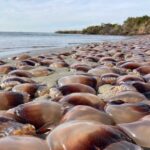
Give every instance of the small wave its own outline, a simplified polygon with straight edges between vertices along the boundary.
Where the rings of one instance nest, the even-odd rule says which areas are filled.
[[[58,47],[56,46],[31,46],[29,47],[10,47],[4,48],[0,48],[0,51],[5,50],[18,49],[32,48],[36,49],[37,48],[47,48]]]
[[[52,33],[50,33],[46,32],[48,33],[40,32],[0,32],[0,36],[18,36],[16,37],[20,36],[18,37],[23,36],[32,36],[30,37],[35,36],[53,36],[56,34]]]

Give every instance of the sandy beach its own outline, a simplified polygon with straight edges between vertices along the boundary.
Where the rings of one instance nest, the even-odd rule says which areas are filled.
[[[33,0],[0,0],[0,150],[150,150],[150,7],[150,1],[130,0],[123,1],[119,0]]]
[[[60,55],[58,54],[62,53],[66,53],[74,51],[77,48],[75,47],[80,47],[84,49],[88,48],[88,46],[96,44],[97,45],[102,45],[100,44],[104,42],[99,43],[83,44],[82,44],[78,46],[67,46],[63,48],[52,48],[45,50],[34,50],[34,49],[30,51],[24,52],[20,54],[18,50],[18,54],[9,54],[9,53],[5,56],[1,56],[1,60],[3,60],[7,63],[5,64],[11,65],[16,67],[17,60],[13,60],[13,58],[18,56],[21,57],[25,55],[28,55],[34,58],[35,58],[41,55],[44,56],[54,54]],[[54,86],[56,81],[61,77],[62,77],[66,75],[74,74],[75,72],[76,71],[72,69],[71,72],[69,68],[60,67],[60,68],[55,67],[52,69],[56,70],[52,73],[50,73],[50,75],[42,77],[34,77],[34,80],[38,82],[38,83],[42,83],[46,84],[50,87]],[[65,61],[70,65],[74,64],[75,63],[80,63],[80,61],[78,61],[75,59],[69,56],[67,57],[65,57]],[[132,37],[127,37],[122,41],[129,41],[133,39],[134,41],[134,36]],[[98,64],[96,63],[90,62],[86,62],[90,65],[94,64]],[[36,67],[32,67],[35,68],[41,68],[41,65],[37,65]],[[135,36],[136,40],[137,39],[141,37]],[[115,40],[114,42],[110,42],[110,44],[113,43],[115,43]],[[33,69],[26,70],[29,71]],[[121,43],[121,40],[120,41]]]
[[[121,48],[125,44],[129,44],[124,48],[128,50],[132,44],[134,44],[138,47],[141,41],[142,43],[146,38],[147,44],[150,36],[130,36],[132,37],[127,37],[127,38],[118,42],[107,42],[88,44],[84,44],[77,46],[73,46],[61,48],[51,48],[47,50],[30,51],[20,54],[8,55],[0,58],[3,60],[9,65],[15,66],[15,68],[18,61],[12,59],[19,56],[20,57],[22,57],[28,55],[34,58],[36,58],[39,56],[47,56],[56,55],[54,54],[59,55],[62,53],[62,55],[69,52],[70,53],[75,50],[76,50],[78,54],[78,49],[85,50],[90,48],[88,47],[95,47],[93,46],[99,47],[99,46],[103,48],[103,46],[108,45],[117,46],[118,44]],[[71,69],[67,67],[57,67],[51,68],[55,71],[51,73],[50,74],[50,75],[39,77],[34,77],[33,79],[38,82],[41,83],[47,84],[50,87],[54,86],[56,81],[61,77],[72,74],[76,73],[76,71],[75,69]],[[79,63],[87,64],[91,67],[96,65],[96,66],[98,65],[97,62],[90,61],[84,60],[86,61],[79,61],[75,59],[71,56],[70,55],[68,56],[64,56],[64,61],[71,66],[73,64]],[[45,67],[38,64],[34,67],[31,67],[33,68],[26,71],[29,71],[35,68],[38,68]],[[143,45],[144,47],[144,44]],[[55,63],[55,60],[54,61]],[[81,72],[82,74],[82,71]]]
[[[107,42],[86,44],[72,47],[42,51],[33,51],[16,55],[11,55],[1,59],[0,70],[1,84],[0,97],[4,97],[0,101],[0,133],[0,137],[3,137],[3,145],[10,148],[6,141],[12,140],[19,143],[17,145],[21,146],[24,139],[22,135],[26,136],[27,140],[31,141],[33,150],[63,150],[64,145],[67,150],[89,150],[90,146],[105,150],[119,149],[124,150],[127,148],[138,150],[149,148],[150,146],[149,138],[150,126],[150,76],[150,35],[144,36],[135,36],[116,42]],[[38,141],[42,143],[37,148],[37,144],[33,144]],[[27,144],[24,150],[30,148],[31,144]],[[13,139],[14,134],[19,140]],[[97,145],[99,139],[103,140]],[[88,142],[88,138],[93,143]],[[110,142],[106,141],[109,137]]]

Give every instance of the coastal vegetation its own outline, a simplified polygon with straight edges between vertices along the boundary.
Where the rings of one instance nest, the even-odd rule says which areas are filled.
[[[113,24],[109,23],[105,24],[104,23],[100,25],[92,26],[90,26],[80,31],[72,30],[62,31],[58,31],[55,33],[72,34],[91,34],[108,35],[139,35],[150,34],[150,17],[148,16],[143,16],[141,17],[130,17],[126,20],[124,22],[122,25],[117,24]]]
[[[81,34],[83,32],[76,30],[67,30],[65,31],[56,31],[56,33],[65,34]]]

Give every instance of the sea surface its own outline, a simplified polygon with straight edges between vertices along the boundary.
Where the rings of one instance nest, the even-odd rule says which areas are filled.
[[[118,41],[124,39],[128,37],[120,36],[111,36],[95,35],[91,35],[71,34],[65,34],[45,33],[41,33],[23,32],[0,32],[0,56],[4,56],[5,57],[8,55],[34,51],[42,50],[42,51],[54,48],[65,48],[65,47],[78,45],[90,43],[94,43],[108,41]]]

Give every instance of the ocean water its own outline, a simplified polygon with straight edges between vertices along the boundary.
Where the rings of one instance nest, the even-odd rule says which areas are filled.
[[[70,46],[81,45],[79,44],[94,43],[108,41],[118,41],[124,39],[128,37],[120,36],[112,36],[94,35],[90,35],[70,34],[65,34],[45,33],[41,33],[23,32],[0,32],[0,56],[4,56],[26,52],[41,50],[47,50],[53,48],[62,48]]]

